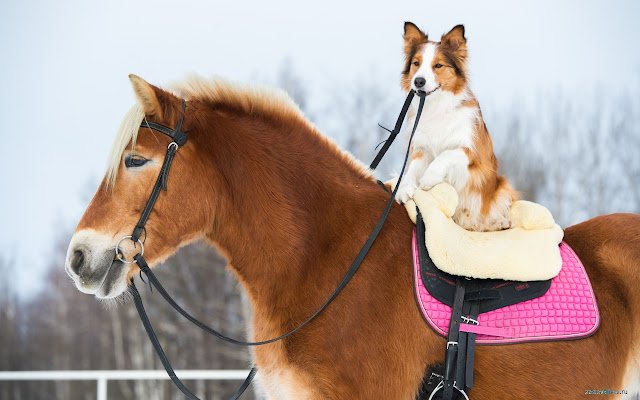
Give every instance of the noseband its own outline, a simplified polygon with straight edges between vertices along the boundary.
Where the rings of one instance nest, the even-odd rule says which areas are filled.
[[[145,231],[145,226],[161,191],[167,191],[168,174],[174,158],[179,148],[186,144],[189,135],[182,130],[186,109],[186,102],[183,98],[181,114],[175,129],[153,122],[143,121],[139,127],[155,130],[168,136],[173,140],[168,146],[163,163],[151,194],[131,235],[126,236],[119,240],[116,246],[116,258],[125,263],[135,263],[140,267],[141,278],[143,273],[147,276],[151,287],[155,287],[162,297],[182,316],[206,332],[220,339],[236,345],[245,346],[259,346],[279,341],[296,333],[322,313],[335,299],[347,285],[356,273],[383,227],[391,209],[405,169],[410,152],[410,145],[417,127],[426,97],[430,93],[418,92],[420,101],[400,175],[393,191],[383,211],[370,235],[351,264],[347,272],[335,290],[320,307],[295,328],[277,337],[263,341],[251,342],[237,340],[226,336],[206,325],[191,315],[175,302],[161,284],[144,259],[144,241],[139,238]],[[156,335],[145,310],[142,300],[132,279],[128,288],[133,297],[136,308],[148,336],[169,377],[189,400],[199,400],[183,383],[176,375]],[[399,132],[415,92],[410,90],[395,125],[388,138],[370,166],[374,170]],[[131,240],[135,246],[140,245],[140,251],[130,262],[125,259],[120,247],[121,243],[126,240]],[[237,400],[249,386],[258,370],[254,366],[245,380],[229,400]]]

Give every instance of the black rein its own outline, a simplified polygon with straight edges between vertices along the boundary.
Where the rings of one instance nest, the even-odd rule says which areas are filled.
[[[181,315],[204,331],[220,339],[233,344],[243,346],[257,346],[264,345],[284,339],[296,333],[322,313],[335,299],[347,285],[356,273],[382,229],[392,207],[399,185],[404,173],[410,152],[410,145],[417,127],[426,97],[424,93],[418,93],[420,102],[401,171],[395,187],[386,205],[373,230],[355,258],[341,281],[335,290],[319,308],[293,329],[279,336],[266,340],[254,342],[241,341],[228,337],[203,323],[191,315],[173,300],[147,264],[141,252],[134,256],[134,261],[147,277],[151,286],[156,288],[162,297]],[[144,232],[146,223],[161,191],[166,191],[169,171],[176,153],[180,147],[187,143],[188,135],[182,129],[186,108],[186,101],[182,99],[182,113],[175,129],[153,122],[142,121],[141,127],[155,130],[169,136],[172,140],[167,149],[163,163],[151,194],[135,227],[130,238],[135,244],[139,242],[140,235]],[[189,400],[199,400],[184,384],[177,376],[157,337],[146,312],[138,291],[132,279],[129,290],[133,297],[135,305],[146,332],[169,377]],[[371,164],[370,168],[375,169],[399,132],[415,93],[411,90],[406,99],[393,130],[384,145]],[[258,370],[254,367],[241,385],[229,400],[237,400],[249,386]]]

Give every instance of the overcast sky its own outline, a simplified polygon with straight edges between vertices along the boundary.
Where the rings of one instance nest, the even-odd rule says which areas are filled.
[[[0,6],[0,127],[3,149],[0,161],[2,228],[0,232],[0,254],[15,259],[22,274],[17,284],[30,291],[52,248],[52,240],[62,227],[74,227],[86,205],[87,194],[94,191],[104,171],[106,157],[121,117],[134,101],[126,74],[135,73],[156,84],[168,83],[194,71],[207,76],[214,74],[242,82],[273,75],[285,59],[290,59],[315,102],[330,101],[326,97],[330,90],[358,79],[377,77],[381,86],[397,92],[401,61],[402,27],[405,20],[414,21],[435,39],[458,23],[465,23],[471,56],[472,85],[482,104],[506,104],[513,96],[560,89],[577,93],[602,87],[611,91],[622,90],[640,75],[640,55],[637,42],[640,37],[640,1],[574,1],[542,0],[512,1],[401,2],[293,1],[230,2],[198,1],[28,1],[4,0]]]

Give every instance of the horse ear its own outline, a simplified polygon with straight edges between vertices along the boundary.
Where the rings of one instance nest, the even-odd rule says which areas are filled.
[[[160,100],[163,92],[162,90],[150,84],[140,77],[130,73],[129,78],[138,102],[147,116],[155,116],[162,120],[162,108]]]
[[[406,43],[407,42],[422,43],[427,41],[427,35],[422,31],[413,23],[408,21],[404,23],[404,33],[403,37]]]
[[[442,36],[441,42],[449,47],[454,51],[455,51],[462,47],[466,45],[465,30],[464,25],[460,24],[451,29],[449,32]]]

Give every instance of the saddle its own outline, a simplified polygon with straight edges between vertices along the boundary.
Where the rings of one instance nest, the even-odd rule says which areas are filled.
[[[599,326],[599,316],[595,297],[584,267],[572,249],[564,241],[555,246],[560,266],[555,277],[531,281],[478,278],[449,273],[441,270],[427,248],[426,229],[421,210],[416,207],[414,216],[416,224],[412,243],[414,267],[413,276],[416,299],[425,321],[439,334],[447,338],[443,370],[430,370],[422,391],[423,398],[448,400],[466,398],[474,382],[474,351],[476,345],[521,343],[528,342],[575,339],[593,335]],[[465,248],[459,247],[458,251],[464,252]],[[510,273],[517,275],[514,268]],[[543,272],[542,277],[549,273]]]

